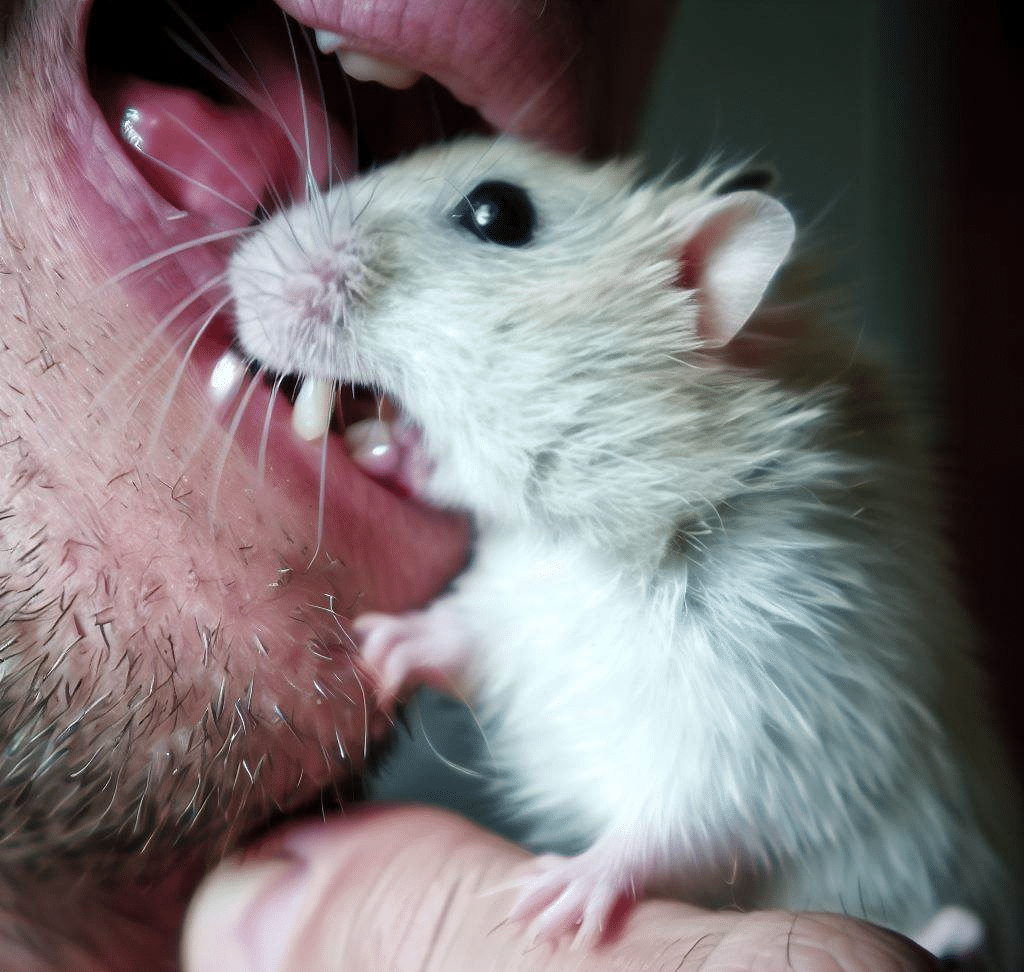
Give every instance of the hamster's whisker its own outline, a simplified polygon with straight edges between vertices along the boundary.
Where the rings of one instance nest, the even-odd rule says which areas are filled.
[[[214,318],[232,301],[229,293],[210,310],[206,318],[198,328],[176,369],[152,427],[149,450],[153,451],[174,397],[177,392],[191,358],[199,342],[208,329]],[[172,350],[178,350],[176,344]]]
[[[541,103],[560,81],[570,70],[582,53],[582,45],[575,53],[567,56],[561,65],[546,82],[527,99],[504,125],[505,132],[515,131],[519,121]],[[499,132],[486,151],[482,152],[476,162],[476,170],[470,170],[470,177],[482,171],[490,164],[492,156],[502,150],[506,144],[511,144],[511,137]]]
[[[194,129],[177,116],[172,113],[168,116],[227,169],[252,198],[257,207],[263,205],[263,199],[232,163],[228,161],[220,151]],[[143,152],[145,157],[165,169],[179,176],[251,218],[253,211],[238,203],[208,185],[180,170]],[[266,177],[266,182],[273,192],[273,182],[266,167],[265,161],[260,156],[259,163]]]
[[[351,216],[350,223],[354,227],[362,217],[365,212],[375,199],[377,190],[377,185],[373,185],[369,194],[366,200],[361,207],[358,212]],[[346,184],[346,194],[350,197],[352,196]],[[351,198],[350,200],[350,211],[351,209]]]
[[[486,774],[455,761],[443,754],[431,738],[422,714],[422,709],[418,701],[414,700],[412,707],[416,717],[418,727],[422,737],[432,755],[445,767],[463,776],[480,780],[487,779]],[[474,715],[474,720],[479,728],[479,723]],[[482,737],[486,746],[486,739]]]
[[[231,450],[234,446],[238,429],[254,393],[261,383],[265,367],[261,365],[254,376],[249,377],[245,389],[235,410],[215,465],[210,496],[209,514],[212,520],[216,518],[222,479]]]
[[[101,404],[112,391],[117,388],[145,357],[153,346],[176,320],[181,317],[189,306],[226,281],[226,273],[218,273],[200,285],[166,314],[146,338],[139,349],[111,377],[94,395],[89,408],[94,408]],[[158,369],[166,359],[166,355],[155,365],[150,367],[150,374]],[[177,338],[168,354],[172,354],[182,339]]]
[[[683,366],[699,372],[701,367],[693,362],[687,360],[679,354],[668,352],[663,352],[661,356],[673,364]]]
[[[332,121],[328,107],[325,88],[315,47],[309,30],[302,30],[301,35],[305,43],[311,64],[319,96],[320,105],[323,116],[324,123],[326,156],[325,160],[327,177],[326,192],[330,192],[334,184],[334,173],[335,163],[331,138],[331,127]],[[323,198],[323,194],[317,192],[313,198],[319,199]]]
[[[498,762],[483,724],[472,705],[470,700],[461,693],[452,689],[453,697],[463,705],[470,716],[493,767],[497,766]],[[477,778],[486,778],[487,774],[476,771],[471,771]]]
[[[317,536],[315,549],[307,569],[311,568],[319,555],[322,543],[324,530],[326,503],[326,486],[327,478],[326,473],[328,444],[330,439],[330,433],[326,432],[322,437],[320,464],[320,471],[317,516]]]
[[[436,83],[430,78],[430,83],[424,86],[424,98],[427,102],[428,106],[437,135],[437,141],[442,142],[447,141],[447,135],[442,114],[437,96],[436,87]]]
[[[349,115],[349,128],[353,157],[358,170],[361,146],[360,131],[352,80],[347,72],[342,71],[342,77],[345,89]],[[340,180],[345,195],[349,202],[349,209],[350,223],[352,220],[352,210],[349,186],[345,180]]]
[[[155,267],[160,262],[188,251],[207,245],[237,238],[249,233],[249,227],[235,227],[228,229],[216,231],[173,245],[151,254],[111,276],[92,290],[89,296],[94,296],[134,275]]]
[[[362,723],[364,728],[363,737],[363,750],[362,755],[364,764],[366,763],[369,753],[369,736],[370,716],[369,701],[363,679],[359,671],[358,666],[355,669],[355,680],[360,689],[363,705],[363,718]]]
[[[473,205],[466,191],[465,187],[460,186],[454,182],[446,175],[438,177],[438,178],[444,188],[450,190],[455,196],[459,197],[472,209]],[[438,198],[438,202],[442,198],[439,191]]]
[[[133,413],[143,399],[148,385],[166,364],[173,358],[180,353],[182,345],[188,342],[193,329],[198,329],[200,334],[204,331],[220,308],[227,302],[227,298],[214,310],[209,312],[205,320],[201,324],[202,312],[193,320],[182,326],[181,333],[174,337],[170,345],[155,363],[150,366],[139,382],[139,386],[128,401],[129,413]]]
[[[244,83],[244,79],[229,62],[203,29],[184,9],[176,0],[165,0],[168,6],[191,32],[196,39],[214,60],[225,75],[234,75],[240,83]],[[188,41],[171,28],[166,28],[166,32],[170,39],[183,51],[204,67],[211,63]]]
[[[167,31],[169,37],[199,66],[278,125],[299,160],[303,160],[302,150],[287,124],[281,111],[263,80],[258,67],[247,48],[233,31],[231,32],[241,54],[252,68],[259,85],[259,90],[250,84],[239,71],[230,64],[216,46],[189,16],[171,0],[172,6],[211,56],[206,56],[190,42],[173,30]]]
[[[258,90],[251,85],[238,70],[231,65],[220,51],[199,27],[178,7],[180,16],[193,31],[200,42],[210,53],[211,57],[207,57],[192,44],[171,28],[167,30],[168,37],[187,55],[198,65],[244,100],[259,110],[273,117],[275,113],[267,112],[267,106],[274,103],[269,91],[260,78],[260,87],[266,97],[261,99]],[[259,73],[255,63],[237,36],[231,32],[242,55],[251,66],[259,78]],[[284,132],[289,131],[278,111],[276,119]]]
[[[282,208],[279,214],[290,234],[292,243],[303,256],[310,257],[311,255],[309,247],[307,243],[303,241],[299,234],[297,233],[288,208]],[[273,252],[278,261],[282,259],[281,255],[275,247]]]
[[[300,147],[303,151],[298,160],[304,169],[305,181],[305,194],[301,202],[307,203],[318,195],[318,189],[312,167],[312,154],[310,129],[305,90],[292,28],[288,17],[282,9],[281,13],[284,20],[285,30],[289,45],[299,94],[298,101],[301,114],[304,143]]]
[[[332,230],[338,223],[338,214],[341,207],[346,205],[348,217],[348,225],[352,226],[352,203],[351,194],[345,180],[339,180],[333,191],[323,194],[313,203],[320,208],[322,219],[317,221],[323,226],[322,244],[329,244],[332,236]]]
[[[255,279],[259,274],[268,279],[268,283],[272,284],[277,281],[283,281],[287,279],[287,274],[282,271],[271,268],[256,267],[246,267],[244,275],[246,281],[251,284],[258,293],[266,298],[279,301],[283,300],[279,292],[257,285]]]
[[[805,225],[804,231],[808,239],[818,240],[820,246],[820,226],[826,224],[831,214],[850,192],[853,188],[852,184],[848,184],[839,189],[828,199],[823,203],[818,211]]]
[[[262,486],[265,482],[266,463],[268,444],[274,407],[275,407],[284,377],[283,375],[276,375],[272,384],[271,390],[263,425],[257,459],[257,482]]]
[[[327,155],[325,161],[327,172],[327,185],[323,193],[314,193],[310,202],[320,205],[324,212],[325,234],[331,234],[331,214],[329,200],[335,186],[335,175],[339,184],[344,184],[345,180],[341,176],[340,160],[335,160],[332,133],[333,123],[327,101],[327,91],[324,85],[324,79],[310,32],[304,29],[301,36],[305,43],[321,104],[321,110],[324,115],[325,148]],[[355,106],[352,94],[352,86],[347,74],[341,73],[348,97],[351,114],[351,136],[353,157],[358,160],[358,153],[355,137]]]

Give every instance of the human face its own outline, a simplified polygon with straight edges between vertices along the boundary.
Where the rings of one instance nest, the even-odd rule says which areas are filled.
[[[124,901],[124,887],[176,882],[185,861],[200,867],[280,813],[318,801],[325,788],[345,794],[388,724],[352,661],[347,619],[366,609],[399,611],[426,601],[456,572],[466,556],[467,525],[456,515],[429,510],[367,478],[350,462],[336,435],[309,444],[291,433],[287,404],[262,382],[218,385],[231,339],[230,313],[217,282],[230,247],[259,209],[304,192],[307,167],[319,182],[354,172],[358,145],[378,159],[465,125],[514,132],[566,150],[611,147],[628,130],[669,2],[652,2],[637,14],[627,0],[407,0],[373,3],[300,0],[181,2],[182,10],[116,0],[0,0],[0,456],[0,867],[4,876],[0,932],[99,940],[111,934],[90,917],[100,906],[146,916],[145,900]],[[341,34],[359,51],[423,71],[436,80],[402,93],[346,82],[323,63],[327,114],[298,24]],[[246,86],[250,100],[206,75],[166,39],[167,25]],[[92,907],[69,912],[55,903],[84,895]],[[173,907],[151,926],[177,927]]]

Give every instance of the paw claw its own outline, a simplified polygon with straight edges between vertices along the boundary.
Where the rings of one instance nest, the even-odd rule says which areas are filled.
[[[534,945],[545,941],[553,943],[568,933],[575,935],[570,948],[581,950],[593,947],[601,941],[615,906],[626,894],[631,882],[623,884],[619,869],[607,867],[585,855],[572,858],[549,856],[534,861],[534,873],[516,882],[522,891],[510,914],[510,920],[528,923],[527,934]]]

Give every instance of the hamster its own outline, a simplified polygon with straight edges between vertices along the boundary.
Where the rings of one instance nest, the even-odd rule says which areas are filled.
[[[986,710],[971,628],[954,596],[928,471],[883,373],[807,301],[764,296],[785,289],[796,228],[786,207],[745,180],[704,170],[681,182],[643,181],[631,163],[585,164],[504,139],[469,139],[417,153],[271,218],[241,244],[228,267],[239,343],[264,366],[309,380],[369,384],[399,405],[405,430],[401,467],[418,496],[472,513],[478,531],[472,561],[447,593],[418,613],[357,618],[363,657],[386,695],[421,680],[454,686],[473,702],[515,804],[538,821],[538,834],[576,843],[578,855],[539,857],[513,913],[539,935],[596,942],[618,901],[663,892],[703,905],[826,910],[860,916],[942,948],[934,933],[936,915],[980,917],[990,967],[1009,970],[1022,961],[1017,794]]]

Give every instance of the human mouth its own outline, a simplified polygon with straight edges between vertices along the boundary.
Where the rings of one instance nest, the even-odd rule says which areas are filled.
[[[82,12],[80,40],[88,74],[73,111],[67,150],[80,182],[72,188],[89,222],[97,227],[94,243],[118,286],[153,310],[158,323],[131,340],[167,346],[181,360],[173,384],[200,384],[222,429],[255,467],[317,512],[316,548],[353,522],[412,523],[405,542],[389,529],[386,541],[410,557],[431,547],[420,580],[379,605],[398,609],[436,589],[460,561],[464,532],[399,495],[401,488],[382,489],[367,474],[393,441],[386,406],[315,382],[298,382],[271,375],[253,383],[251,363],[238,359],[221,279],[231,247],[250,225],[288,203],[425,143],[469,131],[507,131],[570,150],[582,146],[575,63],[578,41],[567,20],[537,19],[545,5],[410,1],[379,5],[297,0],[166,4],[144,14],[130,0],[96,0]]]

